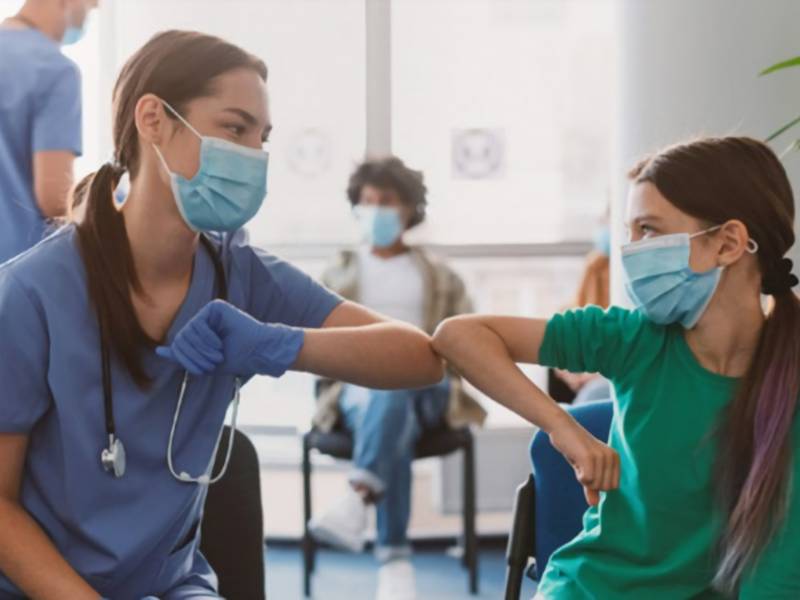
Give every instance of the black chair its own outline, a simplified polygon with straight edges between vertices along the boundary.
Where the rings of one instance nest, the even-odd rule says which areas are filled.
[[[260,463],[254,446],[246,435],[236,430],[228,471],[222,479],[209,487],[202,523],[201,550],[218,576],[220,595],[229,600],[264,600],[266,596],[265,583],[263,522],[260,481]],[[219,472],[225,457],[230,429],[226,426],[223,433],[213,473]]]
[[[470,593],[474,595],[478,593],[478,547],[475,526],[476,500],[476,490],[473,436],[468,428],[456,429],[443,428],[424,433],[417,444],[415,457],[422,458],[447,455],[459,449],[463,451],[463,551],[462,563],[468,571],[469,580],[468,584]],[[311,592],[311,576],[315,568],[316,550],[317,545],[309,530],[309,522],[312,516],[311,499],[311,451],[316,450],[321,453],[340,459],[352,460],[353,448],[353,440],[351,434],[342,428],[326,434],[313,428],[303,437],[303,471],[304,529],[302,546],[303,554],[303,585],[305,597],[309,597]]]

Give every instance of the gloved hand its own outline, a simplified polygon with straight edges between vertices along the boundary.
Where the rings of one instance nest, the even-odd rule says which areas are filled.
[[[181,329],[170,346],[159,346],[156,351],[159,356],[177,362],[193,375],[201,375],[213,372],[246,377],[258,374],[280,377],[295,363],[304,343],[304,330],[283,325],[262,323],[228,303],[220,300],[215,300],[206,306]]]

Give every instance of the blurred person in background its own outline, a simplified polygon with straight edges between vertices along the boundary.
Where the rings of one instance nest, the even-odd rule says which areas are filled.
[[[607,212],[605,216],[596,226],[593,237],[593,248],[587,256],[577,293],[572,305],[565,308],[578,308],[595,305],[605,309],[610,306],[610,230]],[[608,380],[596,373],[572,373],[556,368],[555,375],[576,395],[571,404],[577,405],[600,400],[608,400],[611,396],[611,388]]]
[[[464,391],[461,378],[451,373],[436,385],[428,388],[385,391],[323,380],[314,425],[326,432],[341,424],[354,435],[353,467],[345,494],[331,509],[310,523],[312,534],[319,540],[356,552],[364,550],[368,505],[375,504],[377,516],[376,556],[380,563],[377,598],[381,600],[410,600],[417,597],[407,532],[410,514],[412,474],[411,469],[416,443],[423,432],[446,426],[456,427],[483,422],[486,412]],[[364,161],[351,176],[347,196],[363,233],[363,243],[357,250],[340,253],[321,278],[332,291],[379,313],[416,326],[431,334],[445,318],[473,311],[462,279],[451,268],[421,248],[407,246],[403,235],[426,219],[427,192],[422,173],[409,168],[397,157]]]
[[[78,42],[83,36],[90,11],[97,7],[99,0],[27,0],[17,14],[0,23],[0,156],[0,263],[28,249],[43,238],[48,220],[66,216],[68,194],[73,182],[73,161],[82,153],[81,78],[78,66],[61,52],[61,46]]]

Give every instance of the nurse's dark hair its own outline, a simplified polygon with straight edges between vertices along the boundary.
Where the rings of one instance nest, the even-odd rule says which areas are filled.
[[[142,292],[141,285],[135,267],[123,217],[115,202],[114,193],[121,177],[127,171],[133,179],[138,173],[140,150],[135,119],[135,108],[139,99],[146,94],[153,94],[167,102],[179,112],[185,111],[186,105],[194,99],[211,96],[215,93],[215,78],[236,69],[253,69],[266,82],[267,68],[261,60],[234,45],[216,37],[190,31],[166,31],[153,37],[127,61],[120,73],[113,91],[113,160],[82,180],[73,191],[73,206],[85,204],[84,216],[77,225],[80,249],[87,273],[88,291],[102,327],[106,331],[111,347],[137,384],[146,388],[150,380],[142,363],[142,351],[153,348],[160,341],[151,339],[141,327],[132,304],[131,291]],[[171,112],[165,111],[167,117],[175,119]]]
[[[762,278],[762,291],[773,296],[772,308],[768,312],[752,362],[715,433],[717,464],[714,472],[717,497],[725,518],[714,585],[723,592],[735,594],[744,574],[754,566],[769,540],[776,534],[785,518],[791,475],[792,449],[791,430],[798,406],[800,363],[800,302],[790,288],[798,281],[788,274],[791,264],[784,256],[795,242],[793,192],[783,165],[770,148],[758,140],[742,137],[723,137],[702,139],[669,148],[641,162],[629,173],[634,182],[651,182],[667,200],[683,212],[713,226],[735,219],[743,223],[758,246],[756,255]]]

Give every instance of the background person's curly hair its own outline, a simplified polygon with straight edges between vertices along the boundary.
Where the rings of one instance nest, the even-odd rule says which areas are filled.
[[[350,178],[347,190],[347,195],[351,205],[355,206],[359,203],[362,189],[366,185],[386,190],[395,190],[403,203],[413,208],[411,220],[408,225],[409,229],[423,222],[426,216],[427,198],[427,189],[424,183],[423,172],[408,168],[399,158],[393,156],[384,158],[368,160],[358,166]]]

